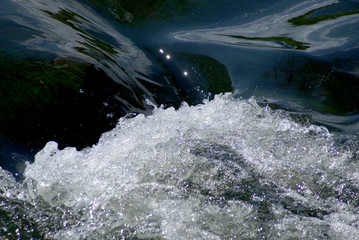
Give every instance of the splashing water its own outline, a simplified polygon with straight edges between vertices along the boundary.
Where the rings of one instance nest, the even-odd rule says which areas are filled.
[[[133,118],[122,118],[115,129],[104,134],[96,145],[81,151],[71,148],[58,150],[56,142],[50,142],[36,155],[34,163],[26,166],[24,183],[16,183],[5,172],[1,173],[2,178],[1,195],[9,201],[22,202],[27,221],[33,222],[31,227],[48,238],[61,239],[109,238],[184,239],[257,239],[261,238],[282,239],[324,239],[356,239],[359,234],[358,194],[359,180],[358,164],[349,149],[335,143],[334,136],[322,127],[312,125],[304,126],[291,120],[285,113],[258,106],[255,99],[244,100],[234,99],[231,94],[217,95],[214,100],[195,106],[183,105],[179,110],[158,108],[149,116],[139,115]]]

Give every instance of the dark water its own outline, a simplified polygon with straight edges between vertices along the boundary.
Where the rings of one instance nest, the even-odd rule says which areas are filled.
[[[164,0],[135,2],[124,0],[42,1],[0,0],[0,237],[6,239],[248,239],[359,239],[358,130],[359,126],[359,1],[260,1]]]

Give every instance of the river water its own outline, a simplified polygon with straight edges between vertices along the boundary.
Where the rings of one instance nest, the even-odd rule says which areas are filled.
[[[1,107],[0,232],[1,239],[359,239],[359,145],[358,141],[359,95],[359,3],[355,1],[314,0],[308,1],[148,1],[136,4],[130,1],[46,1],[0,0],[0,46],[1,92]]]

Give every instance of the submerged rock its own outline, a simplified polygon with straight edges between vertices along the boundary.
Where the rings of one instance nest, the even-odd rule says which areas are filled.
[[[40,147],[51,139],[58,141],[62,146],[71,145],[81,148],[96,142],[101,133],[110,129],[115,126],[119,117],[127,113],[130,107],[137,107],[139,112],[145,108],[128,97],[127,106],[118,101],[114,97],[115,92],[126,92],[120,85],[116,85],[101,69],[97,69],[91,64],[83,62],[63,59],[57,59],[53,62],[43,61],[36,59],[19,59],[2,54],[0,61],[0,71],[4,74],[0,75],[0,90],[1,94],[0,105],[0,134],[26,144]]]
[[[230,75],[225,65],[210,57],[202,55],[166,52],[160,48],[157,60],[165,66],[172,74],[176,88],[183,92],[181,93],[188,104],[195,104],[202,103],[203,99],[213,99],[214,95],[216,94],[233,91],[233,86]]]
[[[339,115],[359,113],[359,76],[353,72],[359,65],[356,61],[348,59],[338,59],[333,62],[324,61],[306,57],[290,57],[280,62],[268,75],[271,78],[275,79],[280,87],[286,89],[294,89],[306,104],[320,111]]]

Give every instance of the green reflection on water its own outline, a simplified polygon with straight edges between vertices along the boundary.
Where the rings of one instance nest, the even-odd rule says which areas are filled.
[[[82,29],[75,24],[75,23],[80,24],[84,23],[79,20],[81,19],[85,21],[90,22],[90,21],[76,13],[73,12],[69,10],[67,10],[63,9],[56,13],[55,13],[48,11],[43,11],[48,14],[53,18],[65,24],[75,30],[81,33],[82,34],[78,34],[83,37],[87,42],[88,43],[77,42],[79,43],[86,47],[87,47],[92,50],[96,48],[98,48],[97,52],[101,52],[103,51],[114,56],[117,52],[115,48],[115,47],[110,44],[103,41],[95,37]],[[110,59],[110,57],[106,57],[106,59]]]
[[[357,113],[359,112],[359,77],[341,70],[340,69],[339,65],[351,66],[355,69],[358,65],[358,62],[350,60],[337,59],[333,62],[329,62],[321,60],[317,60],[306,57],[290,57],[280,62],[267,76],[277,80],[280,88],[287,89],[294,89],[304,102],[305,102],[310,106],[320,111],[338,115],[343,115]]]
[[[117,63],[116,59],[116,55],[120,52],[126,52],[126,50],[120,50],[112,45],[106,42],[101,40],[90,34],[86,31],[82,29],[75,24],[83,24],[82,20],[89,22],[90,21],[76,13],[66,9],[62,9],[56,13],[48,11],[44,11],[48,14],[53,18],[65,24],[73,29],[78,32],[78,35],[82,37],[85,41],[75,41],[81,45],[73,48],[83,54],[95,60],[107,69],[111,70],[118,78],[121,78],[118,72],[112,68],[111,68],[109,64],[114,64],[120,71],[125,72],[124,68]]]
[[[247,40],[260,41],[274,41],[283,43],[289,46],[299,50],[305,50],[309,48],[309,44],[307,43],[300,42],[288,37],[248,37],[231,35],[230,37]]]
[[[293,18],[288,20],[288,22],[295,26],[308,25],[312,25],[322,21],[337,19],[337,18],[350,15],[359,14],[359,10],[348,11],[344,12],[340,12],[332,14],[322,15],[323,16],[308,17],[312,14],[324,8],[334,5],[335,4],[331,4],[326,6],[315,9],[308,12],[303,15]]]
[[[81,24],[83,23],[79,20],[81,19],[86,21],[89,22],[87,19],[70,10],[63,9],[56,13],[51,13],[53,12],[43,10],[44,12],[48,14],[53,18],[71,27],[72,28],[80,31],[82,29],[80,29],[73,23],[77,23]]]
[[[95,6],[101,9],[105,12],[113,17],[120,22],[125,23],[129,23],[152,19],[162,19],[173,18],[173,17],[186,15],[190,13],[190,8],[197,4],[198,1],[188,0],[150,0],[136,1],[136,3],[132,0],[87,0],[89,2]]]

